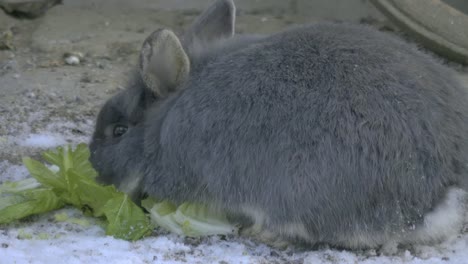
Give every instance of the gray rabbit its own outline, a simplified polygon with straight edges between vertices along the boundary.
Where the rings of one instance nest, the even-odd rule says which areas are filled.
[[[217,0],[180,36],[167,29],[157,30],[144,41],[137,70],[127,89],[111,98],[104,106],[99,114],[91,145],[91,160],[98,171],[102,182],[115,185],[127,192],[137,201],[145,195],[169,199],[175,202],[189,201],[205,203],[213,208],[227,211],[232,219],[243,225],[243,232],[274,244],[283,241],[298,241],[310,244],[324,243],[347,248],[366,248],[408,243],[436,242],[459,231],[463,223],[468,185],[468,92],[457,80],[452,71],[415,47],[395,37],[364,26],[335,23],[322,23],[294,27],[272,35],[234,35],[235,9],[233,0]]]

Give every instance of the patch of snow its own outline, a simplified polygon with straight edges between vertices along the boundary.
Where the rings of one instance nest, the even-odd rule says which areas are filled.
[[[0,146],[7,148],[8,147],[13,147],[36,148],[42,149],[53,148],[62,145],[68,144],[89,143],[91,134],[93,130],[94,122],[91,120],[84,120],[78,124],[58,118],[54,118],[46,127],[38,131],[32,132],[28,124],[15,124],[21,127],[22,132],[16,131],[10,135],[0,137]]]
[[[4,161],[0,161],[0,183],[2,183],[6,181],[15,181],[22,180],[30,176],[27,170],[24,166],[20,165],[15,165],[5,160]]]
[[[77,143],[89,143],[90,136],[94,129],[94,121],[90,120],[84,120],[78,123],[68,121],[61,119],[55,119],[46,126],[45,131],[60,131],[61,134],[67,141]]]
[[[0,227],[0,254],[2,263],[128,263],[278,263],[315,263],[332,264],[351,263],[378,264],[403,263],[412,264],[434,264],[451,263],[458,264],[467,263],[468,257],[468,235],[459,236],[436,246],[421,246],[411,250],[405,250],[394,256],[380,256],[367,252],[356,252],[332,249],[323,249],[312,251],[277,251],[262,244],[257,244],[244,239],[234,238],[224,240],[217,237],[206,238],[197,244],[188,243],[182,238],[173,234],[153,236],[133,242],[116,239],[105,235],[97,220],[83,216],[78,210],[68,208],[36,217],[30,222]],[[56,222],[53,214],[66,212],[71,217],[78,217],[87,220],[89,225],[85,226],[66,222]]]
[[[27,137],[23,139],[19,139],[18,142],[19,145],[25,147],[43,148],[47,148],[56,147],[62,145],[67,144],[67,142],[64,137],[58,134],[44,133],[40,133],[36,134],[31,134],[27,136]]]

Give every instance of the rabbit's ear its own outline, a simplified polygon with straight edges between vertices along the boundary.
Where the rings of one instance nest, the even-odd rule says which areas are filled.
[[[169,93],[178,89],[188,76],[190,69],[190,62],[178,38],[171,30],[165,29],[161,29],[152,33],[144,42],[140,54],[140,63],[139,67],[141,76],[146,86],[158,97],[164,97]]]
[[[186,32],[184,36],[184,43],[188,46],[197,45],[201,45],[221,39],[232,37],[235,31],[235,17],[236,9],[233,0],[218,0],[205,10],[193,23]]]

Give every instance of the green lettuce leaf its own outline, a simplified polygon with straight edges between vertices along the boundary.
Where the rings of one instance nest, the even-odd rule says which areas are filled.
[[[30,175],[43,185],[56,189],[59,191],[65,190],[67,189],[66,184],[63,178],[62,178],[56,173],[48,168],[43,164],[38,161],[32,159],[28,157],[23,157],[23,163],[29,171]]]
[[[178,206],[167,200],[157,201],[151,198],[142,201],[142,206],[149,212],[149,216],[124,193],[116,189],[113,185],[105,186],[96,182],[97,173],[89,161],[90,153],[88,147],[84,144],[79,144],[74,150],[69,146],[59,147],[54,150],[45,151],[42,156],[52,167],[27,157],[23,158],[23,162],[33,178],[15,182],[7,182],[0,186],[0,223],[7,223],[27,216],[46,212],[61,208],[66,205],[71,205],[95,217],[99,217],[105,221],[106,234],[126,240],[137,240],[151,232],[155,224],[171,232],[181,235],[197,237],[209,235],[230,234],[237,232],[237,228],[229,223],[224,213],[210,210],[207,206],[193,203],[184,203]]]
[[[176,212],[177,208],[174,204],[166,200],[158,203],[154,199],[149,198],[142,201],[142,206],[150,213],[150,217],[152,221],[155,225],[159,226],[168,231],[180,235],[184,235],[184,232],[180,224],[175,221],[174,216],[175,211]]]
[[[5,194],[4,192],[0,197],[0,224],[4,224],[33,215],[43,213],[62,208],[64,204],[54,193],[50,188],[36,188]]]
[[[40,184],[36,179],[32,178],[27,178],[27,179],[11,182],[13,181],[7,181],[0,185],[0,195],[3,193],[14,193],[30,189],[32,189],[36,188],[40,186]]]
[[[113,185],[103,186],[96,183],[94,179],[89,178],[80,176],[78,172],[70,168],[69,173],[71,178],[76,180],[76,187],[77,185],[76,193],[79,193],[81,203],[89,207],[93,216],[98,217],[104,216],[103,210],[106,203],[114,197],[123,196],[123,193],[119,192]]]
[[[146,214],[136,205],[135,205],[127,195],[119,195],[108,201],[104,206],[103,211],[109,223],[106,229],[106,234],[119,238],[127,240],[136,240],[150,233],[153,229]]]
[[[45,165],[27,157],[22,160],[32,176],[43,186],[50,188],[53,192],[63,203],[74,206],[86,212],[90,212],[94,217],[104,217],[106,220],[106,234],[119,238],[129,240],[136,240],[151,232],[153,227],[147,215],[124,193],[119,191],[113,186],[105,186],[100,184],[95,181],[97,174],[89,160],[90,152],[85,144],[80,144],[73,150],[70,146],[59,147],[54,150],[44,152],[43,156],[46,161],[58,167],[58,171],[49,168]]]
[[[229,222],[225,214],[221,212],[211,210],[206,206],[200,204],[190,203],[184,203],[177,207],[172,203],[166,200],[159,202],[153,199],[147,199],[142,201],[142,205],[150,214],[151,219],[154,223],[170,232],[191,237],[196,237],[214,235],[220,235],[233,234],[237,232],[238,228]]]
[[[193,237],[215,235],[222,235],[237,233],[237,227],[229,223],[224,213],[210,210],[206,205],[190,203],[185,202],[179,206],[174,214],[175,221],[181,225],[185,235]]]
[[[83,175],[87,177],[94,178],[97,176],[97,172],[94,169],[89,161],[90,153],[89,149],[85,143],[79,143],[74,150],[69,146],[57,147],[55,151],[51,150],[43,152],[43,158],[48,162],[59,167],[61,173],[67,173],[68,169],[72,168],[77,171],[78,174]]]

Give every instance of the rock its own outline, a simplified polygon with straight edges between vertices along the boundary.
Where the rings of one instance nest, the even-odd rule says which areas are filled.
[[[7,13],[15,16],[29,18],[35,18],[44,14],[46,10],[57,4],[62,3],[62,0],[0,0],[0,7]]]
[[[72,55],[70,56],[69,56],[65,58],[65,62],[69,65],[76,65],[80,64],[80,60],[79,57]]]
[[[64,59],[66,64],[71,65],[79,65],[84,56],[81,52],[68,52],[64,54]]]
[[[414,0],[410,1],[404,0],[370,0],[376,7],[400,28],[409,33],[412,38],[416,40],[426,48],[450,60],[466,65],[468,65],[468,15],[456,9],[440,0],[434,0],[430,1],[424,0]]]

